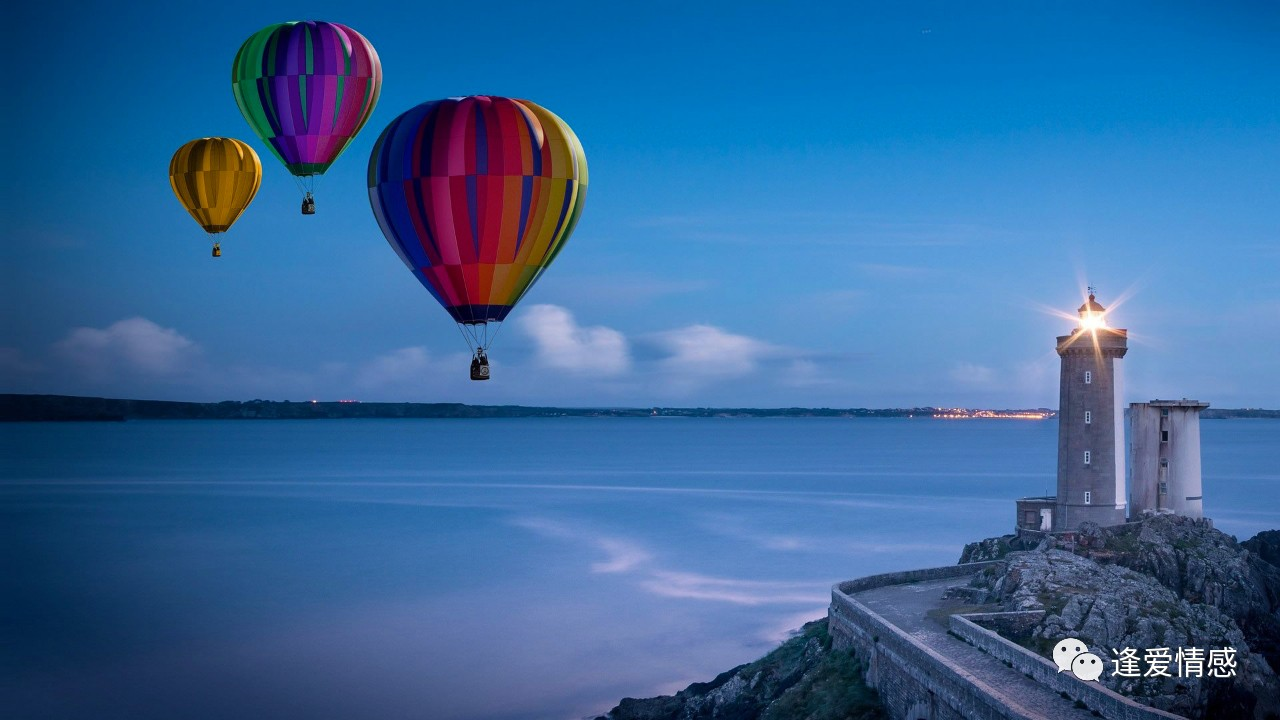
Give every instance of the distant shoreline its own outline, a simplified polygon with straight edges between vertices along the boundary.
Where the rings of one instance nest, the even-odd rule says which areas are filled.
[[[497,406],[438,403],[331,401],[227,401],[208,403],[29,394],[0,394],[0,422],[115,421],[161,419],[244,419],[249,420],[356,419],[458,419],[564,417],[676,417],[799,418],[810,417],[866,418],[1054,420],[1056,411],[1045,408],[1003,410],[923,407],[907,408],[686,408],[664,407],[634,408],[570,408],[505,405]],[[1206,409],[1201,416],[1206,419],[1280,419],[1280,409]]]

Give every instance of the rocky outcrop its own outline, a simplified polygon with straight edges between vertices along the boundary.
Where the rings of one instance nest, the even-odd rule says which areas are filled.
[[[1163,515],[1117,529],[1106,545],[1110,548],[1129,547],[1130,551],[1118,553],[1114,561],[1155,578],[1164,586],[1190,602],[1211,605],[1229,615],[1243,631],[1254,652],[1262,655],[1273,671],[1280,673],[1280,568],[1266,558],[1277,559],[1279,531],[1267,531],[1244,543],[1237,544],[1234,538],[1214,529],[1208,521]]]
[[[964,564],[1002,559],[1011,552],[1034,549],[1038,543],[1026,542],[1014,535],[1006,535],[966,544],[962,551],[959,564]]]
[[[1273,566],[1280,567],[1280,530],[1268,530],[1260,533],[1253,538],[1241,543],[1243,547]]]
[[[1280,687],[1273,656],[1280,625],[1280,570],[1204,521],[1166,515],[1116,528],[1083,527],[1067,550],[1042,542],[1036,550],[1005,552],[1006,569],[981,575],[975,582],[1007,610],[1044,610],[1041,622],[1014,639],[1046,657],[1058,641],[1070,636],[1082,640],[1108,664],[1102,681],[1114,690],[1164,710],[1196,718],[1267,718],[1271,712],[1280,717]],[[1180,676],[1172,663],[1169,677],[1118,678],[1111,673],[1119,650],[1133,647],[1142,658],[1148,649],[1209,648],[1236,648],[1235,678]],[[1010,545],[1008,538],[995,538],[966,548],[966,558]]]
[[[694,683],[675,695],[643,699],[626,698],[606,715],[595,720],[850,720],[882,720],[886,717],[874,693],[863,684],[864,667],[847,651],[833,650],[824,619],[807,624],[801,633],[761,659],[723,673],[708,683]]]

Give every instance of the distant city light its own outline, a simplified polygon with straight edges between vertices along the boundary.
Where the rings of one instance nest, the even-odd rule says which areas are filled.
[[[1050,419],[1056,416],[1056,412],[1049,410],[1027,410],[1007,411],[985,410],[974,410],[963,408],[950,408],[948,409],[938,409],[931,417],[935,419],[1002,419],[1041,420]]]

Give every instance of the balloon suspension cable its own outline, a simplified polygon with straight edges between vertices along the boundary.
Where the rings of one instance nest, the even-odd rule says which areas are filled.
[[[313,196],[322,176],[317,174],[299,176],[297,175],[291,175],[301,196],[305,197],[309,195]]]
[[[491,321],[479,323],[456,323],[463,338],[473,355],[482,352],[486,353],[496,338],[502,327],[502,323],[498,321]],[[490,332],[491,324],[495,328]]]
[[[503,327],[503,321],[496,321],[492,324],[496,326],[491,336],[488,334],[487,325],[486,328],[486,343],[485,347],[486,351],[491,344],[495,341],[498,334]]]
[[[465,323],[456,323],[458,329],[460,333],[472,354],[474,355],[476,351],[476,347],[473,342],[471,337],[465,328]]]
[[[484,347],[475,330],[475,323],[466,323],[465,326],[464,335],[469,335],[468,345],[471,350],[473,355],[477,355],[479,351],[483,351]],[[463,288],[463,297],[470,298],[471,294],[467,287],[466,278],[466,273],[462,272],[461,277]],[[460,330],[465,325],[459,322]]]

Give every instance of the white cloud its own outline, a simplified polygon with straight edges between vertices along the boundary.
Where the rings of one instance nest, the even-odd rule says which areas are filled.
[[[795,388],[834,388],[842,385],[841,378],[830,375],[828,370],[811,359],[798,358],[789,364],[781,380],[782,385]]]
[[[355,381],[357,387],[364,389],[378,389],[422,380],[430,372],[430,356],[424,347],[416,346],[399,349],[364,363],[356,372]]]
[[[536,343],[538,360],[543,366],[576,372],[585,371],[600,375],[616,375],[627,371],[631,364],[628,342],[623,334],[611,328],[601,326],[579,327],[570,311],[556,305],[542,304],[530,307],[521,318],[521,328]]]
[[[670,354],[659,363],[663,368],[684,379],[695,378],[713,379],[740,377],[755,372],[761,359],[782,354],[782,349],[760,340],[743,335],[733,334],[714,326],[700,324],[656,334],[654,340]]]
[[[1017,365],[1015,373],[1018,388],[1030,398],[1042,398],[1048,401],[1051,395],[1056,395],[1057,387],[1057,379],[1054,373],[1057,357],[1046,357],[1035,361],[1021,363]]]
[[[83,327],[75,328],[62,340],[55,344],[54,349],[59,356],[92,376],[104,377],[124,372],[161,377],[179,376],[191,370],[201,353],[199,346],[172,328],[164,328],[145,318],[135,317],[116,322],[104,329]]]
[[[952,368],[949,374],[952,380],[959,384],[975,387],[985,388],[994,386],[997,378],[997,373],[993,368],[973,363],[959,363]]]

